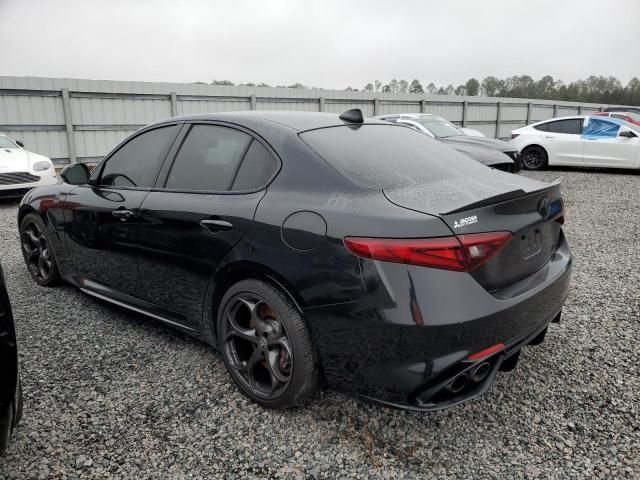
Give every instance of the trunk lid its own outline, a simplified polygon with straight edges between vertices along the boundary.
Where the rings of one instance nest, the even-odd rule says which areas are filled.
[[[470,180],[457,185],[449,194],[450,202],[434,199],[434,189],[424,184],[421,196],[417,185],[384,191],[388,199],[397,205],[438,216],[445,222],[456,235],[501,231],[510,231],[513,236],[510,242],[496,255],[472,273],[475,279],[489,291],[499,290],[539,270],[550,260],[557,248],[561,237],[561,223],[557,220],[564,210],[559,180],[551,184],[522,182],[518,181],[511,185],[494,183],[482,185]],[[506,174],[520,180],[529,180],[514,175]]]

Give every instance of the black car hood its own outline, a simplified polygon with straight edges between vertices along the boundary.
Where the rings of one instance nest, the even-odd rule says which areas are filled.
[[[484,137],[479,137],[464,135],[458,135],[460,136],[444,137],[438,139],[441,141],[452,145],[472,145],[499,150],[503,152],[512,151],[516,150],[515,148],[506,142],[501,140]]]
[[[469,144],[465,144],[454,142],[442,142],[449,144],[450,147],[470,157],[474,160],[480,162],[481,164],[489,166],[499,164],[512,164],[514,163],[512,159],[504,153],[495,149]]]

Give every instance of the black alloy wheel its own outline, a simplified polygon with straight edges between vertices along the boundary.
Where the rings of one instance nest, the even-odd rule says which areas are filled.
[[[542,147],[536,146],[531,146],[524,149],[521,156],[522,165],[529,170],[540,170],[546,167],[548,162],[548,157],[546,151]]]
[[[20,235],[22,251],[26,265],[33,279],[39,284],[45,286],[53,286],[59,281],[59,274],[49,239],[46,234],[44,224],[40,218],[34,214],[29,214],[23,220],[20,227]]]
[[[255,280],[247,280],[233,286],[224,297],[218,321],[219,343],[226,366],[234,380],[244,394],[260,405],[270,408],[281,408],[300,404],[315,391],[319,379],[318,363],[306,324],[293,303],[276,288],[267,283]]]

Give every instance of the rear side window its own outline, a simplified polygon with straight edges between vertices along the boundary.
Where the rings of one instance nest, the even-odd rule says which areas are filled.
[[[574,134],[580,134],[582,129],[583,119],[565,119],[546,123],[546,129],[537,128],[537,129],[555,133]]]
[[[277,171],[278,163],[276,160],[260,142],[253,140],[246,154],[234,181],[232,189],[237,191],[246,190],[255,190],[265,186]]]
[[[141,134],[135,137],[119,149],[108,159],[103,167],[99,183],[104,186],[114,187],[147,188],[153,187],[161,166],[166,156],[168,150],[178,130],[176,125],[154,129]]]
[[[194,125],[189,132],[180,149],[173,164],[166,183],[167,189],[207,191],[224,191],[230,189],[238,171],[240,163],[252,141],[252,136],[231,128],[211,125]]]
[[[340,126],[307,131],[300,134],[300,138],[323,159],[335,169],[354,183],[369,188],[388,188],[463,177],[467,178],[475,172],[482,174],[485,167],[423,133],[398,125],[363,125],[358,127]]]

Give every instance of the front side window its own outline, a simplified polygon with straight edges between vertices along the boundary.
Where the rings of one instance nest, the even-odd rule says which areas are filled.
[[[172,126],[158,128],[143,133],[133,138],[108,158],[102,170],[99,182],[100,185],[110,187],[147,188],[152,188],[166,155],[179,127],[173,124]]]
[[[584,129],[583,136],[585,138],[593,140],[618,137],[617,136],[620,129],[620,125],[612,121],[594,117],[590,117]]]
[[[166,189],[201,191],[225,191],[230,190],[238,172],[240,162],[247,152],[253,139],[250,135],[234,129],[213,125],[194,125],[189,132],[176,157],[166,182]]]

